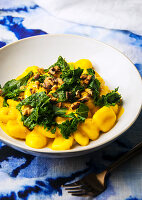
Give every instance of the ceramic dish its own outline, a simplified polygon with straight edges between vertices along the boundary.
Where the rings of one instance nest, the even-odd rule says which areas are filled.
[[[106,85],[111,89],[115,88],[119,86],[119,91],[123,98],[124,103],[123,105],[124,109],[124,113],[118,121],[116,125],[108,132],[102,135],[96,140],[91,142],[86,146],[76,146],[70,150],[60,151],[54,151],[48,148],[38,149],[34,149],[27,146],[24,141],[18,140],[10,137],[0,129],[0,140],[16,149],[35,155],[55,157],[62,157],[77,156],[83,154],[88,153],[102,147],[115,139],[127,130],[134,122],[138,116],[141,109],[142,99],[142,83],[141,78],[138,72],[132,62],[121,53],[117,50],[105,44],[100,42],[93,39],[78,36],[68,35],[44,35],[42,36],[37,36],[21,40],[5,47],[1,48],[0,53],[1,67],[0,65],[0,76],[1,84],[3,84],[7,81],[18,76],[20,74],[29,66],[35,65],[41,67],[46,68],[56,61],[59,55],[61,55],[66,58],[67,62],[74,62],[82,58],[87,58],[92,62],[95,69],[101,76],[105,81]]]

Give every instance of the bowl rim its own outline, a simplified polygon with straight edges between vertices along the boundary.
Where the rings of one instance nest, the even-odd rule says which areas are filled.
[[[27,146],[22,148],[20,144],[15,144],[14,141],[7,141],[7,140],[2,138],[0,134],[0,140],[4,143],[10,146],[15,146],[16,149],[20,148],[21,149],[24,151],[29,151],[27,152],[32,154],[33,153],[47,154],[62,154],[62,153],[70,155],[70,154],[75,153],[73,154],[80,152],[85,152],[90,150],[94,150],[94,151],[115,140],[132,126],[138,117],[141,111],[142,107],[142,102],[140,106],[139,104],[138,112],[137,113],[129,125],[123,128],[122,131],[110,138],[105,140],[106,141],[101,142],[101,144],[98,144],[94,147],[90,146],[90,148],[87,144],[87,146],[82,146],[82,149],[78,149],[60,150],[51,150],[50,148],[50,151],[39,151],[42,149],[35,149]],[[6,45],[0,48],[0,52],[6,48],[8,48],[8,47],[16,44],[23,41],[41,37],[73,37],[85,39],[94,41],[100,44],[113,49],[114,50],[118,52],[131,63],[137,74],[137,75],[141,81],[142,84],[142,78],[138,70],[130,59],[118,49],[110,45],[100,41],[93,38],[82,36],[70,34],[52,34],[48,33],[43,35],[38,35],[25,38],[21,39]],[[1,131],[2,131],[6,134],[1,128],[0,127]],[[14,138],[13,138],[15,140],[19,140]],[[13,137],[8,136],[11,138]]]

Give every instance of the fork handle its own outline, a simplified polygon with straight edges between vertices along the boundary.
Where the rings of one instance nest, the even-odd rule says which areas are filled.
[[[106,169],[107,173],[110,173],[116,168],[129,159],[133,157],[137,154],[141,152],[142,152],[142,142],[136,145],[136,146],[126,153],[115,162],[110,165],[107,169],[107,171]]]

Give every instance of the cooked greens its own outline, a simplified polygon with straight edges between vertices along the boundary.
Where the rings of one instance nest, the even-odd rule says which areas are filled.
[[[121,96],[118,92],[117,94],[118,88],[114,89],[116,90],[110,91],[112,92],[105,94],[107,95],[103,95],[97,100],[96,105],[101,107],[104,106],[113,106],[121,102]]]
[[[54,116],[53,107],[52,103],[50,102],[50,98],[47,96],[45,92],[39,92],[41,93],[37,93],[33,94],[22,101],[17,105],[17,109],[21,112],[22,117],[21,119],[26,127],[28,127],[31,131],[38,123],[38,125],[42,125],[47,128],[50,129],[53,124],[55,124],[55,122],[53,120]],[[23,115],[22,112],[22,106],[29,106],[33,109],[30,115]]]
[[[83,104],[81,104],[76,113],[79,115],[75,116],[73,113],[68,115],[65,115],[66,111],[66,108],[62,108],[60,109],[50,102],[50,98],[47,96],[45,92],[39,92],[41,93],[37,93],[33,94],[22,101],[17,105],[17,109],[20,111],[22,116],[21,119],[23,122],[23,124],[31,130],[38,124],[43,126],[48,129],[47,130],[51,129],[52,126],[58,126],[61,131],[61,134],[64,136],[62,137],[68,138],[76,129],[77,131],[77,126],[79,122],[83,122],[88,115],[88,110],[89,110],[87,106]],[[71,120],[67,120],[61,124],[58,125],[55,121],[55,117],[58,117],[56,116],[68,117],[72,118]],[[30,115],[23,115],[22,112],[22,107],[25,106],[31,106],[29,107],[33,110],[32,111]],[[56,128],[52,128],[52,133],[55,133]]]
[[[82,103],[81,103],[79,107],[78,109],[77,107],[76,113],[80,116],[84,118],[87,118],[88,117],[88,113],[89,109],[88,106]]]
[[[2,89],[2,96],[4,97],[4,101],[3,106],[8,106],[7,101],[7,99],[11,99],[18,100],[19,94],[24,91],[24,89],[20,89],[21,86],[25,86],[30,78],[33,74],[32,70],[31,72],[30,72],[24,77],[18,80],[13,79],[5,83],[5,84]]]
[[[47,76],[48,75],[39,75],[39,77],[37,78],[33,77],[31,81],[35,82],[33,81],[40,81],[38,82],[43,83],[45,79]]]
[[[101,85],[100,81],[96,78],[94,69],[88,68],[85,75],[84,70],[79,67],[76,69],[72,64],[68,64],[60,55],[57,62],[49,67],[50,68],[43,70],[40,74],[40,70],[36,73],[31,71],[24,77],[18,80],[14,79],[7,82],[2,89],[0,85],[1,94],[4,98],[3,106],[8,106],[7,99],[18,100],[20,96],[25,90],[29,78],[35,87],[30,89],[31,95],[24,99],[21,99],[21,102],[17,105],[17,109],[21,112],[21,120],[26,127],[30,130],[33,130],[36,125],[44,126],[45,129],[50,130],[52,134],[55,134],[57,127],[61,130],[60,131],[64,138],[69,138],[73,132],[77,131],[78,124],[84,122],[88,115],[89,109],[85,102],[91,99],[95,103],[93,104],[100,107],[105,106],[109,106],[121,103],[121,96],[118,92],[118,88],[105,95],[100,96]],[[54,119],[58,116],[66,118],[66,121],[60,124],[58,124]],[[71,107],[73,112],[69,113],[66,111],[69,109],[64,106],[67,101]],[[23,112],[23,110],[29,108],[28,112]],[[83,96],[83,92],[86,93],[87,96]],[[42,92],[38,89],[42,89]],[[53,86],[55,88],[52,90]]]
[[[75,102],[76,100],[75,95],[76,97],[76,93],[79,89],[79,91],[82,91],[86,88],[82,85],[81,84],[80,77],[83,71],[83,69],[79,68],[75,69],[71,69],[67,63],[65,65],[65,60],[63,60],[63,64],[61,69],[62,71],[61,77],[64,83],[63,84],[56,92],[58,98],[58,102],[63,102],[67,100],[71,102]],[[67,93],[68,91],[69,95],[67,97]]]

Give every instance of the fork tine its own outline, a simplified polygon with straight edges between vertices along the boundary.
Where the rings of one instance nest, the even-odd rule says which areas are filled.
[[[68,193],[72,193],[70,194],[81,192],[85,190],[69,190]]]
[[[82,189],[82,185],[78,185],[80,186],[70,187],[66,187],[65,190],[70,191],[68,190],[73,190],[71,191],[76,190]]]
[[[79,191],[78,192],[74,192],[70,194],[73,196],[86,196],[87,194],[87,193],[83,191],[84,192]]]
[[[66,188],[67,187],[77,187],[82,186],[81,180],[75,182],[71,183],[70,183],[63,185],[62,186]]]

